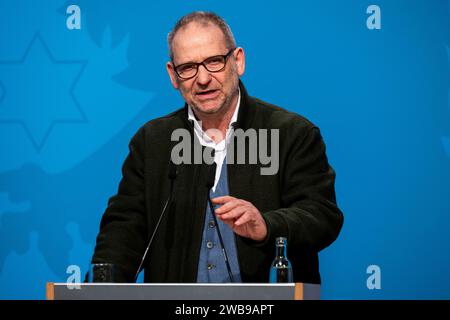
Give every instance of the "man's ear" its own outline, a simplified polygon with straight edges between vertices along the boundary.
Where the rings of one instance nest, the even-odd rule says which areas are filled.
[[[238,74],[241,76],[244,74],[245,70],[245,54],[243,48],[239,47],[236,50],[235,57],[237,69]]]
[[[174,67],[172,63],[170,61],[166,63],[166,68],[170,78],[170,80],[172,84],[175,89],[178,89],[177,75],[175,73]]]

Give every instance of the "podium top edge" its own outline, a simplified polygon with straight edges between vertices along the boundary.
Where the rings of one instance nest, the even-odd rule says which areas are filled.
[[[271,286],[290,287],[294,287],[297,283],[72,283],[74,282],[66,283],[57,283],[47,282],[56,286],[75,286],[79,285],[84,286],[244,286],[248,287],[249,286],[262,287]]]

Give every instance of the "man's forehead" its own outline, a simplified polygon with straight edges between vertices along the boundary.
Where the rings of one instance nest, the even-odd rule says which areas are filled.
[[[224,54],[224,50],[227,48],[224,34],[220,28],[214,24],[208,23],[207,25],[193,22],[178,30],[173,40],[173,48],[174,60],[179,61],[182,63],[189,61],[194,61],[198,59],[206,58],[212,55]]]

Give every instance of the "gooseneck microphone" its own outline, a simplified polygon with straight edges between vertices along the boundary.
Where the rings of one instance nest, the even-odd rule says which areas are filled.
[[[135,282],[136,282],[139,274],[141,271],[144,264],[145,260],[154,238],[159,228],[161,222],[170,204],[172,199],[173,191],[174,181],[177,175],[177,169],[175,164],[171,161],[169,163],[169,170],[168,177],[170,180],[170,190],[169,195],[165,203],[161,214],[159,218],[146,248],[139,266],[135,275],[134,283]]]
[[[210,196],[210,191],[211,189],[214,185],[215,180],[216,168],[217,166],[215,162],[210,166],[210,170],[206,186],[208,190],[207,195],[208,193],[208,203],[215,223],[218,236],[222,251],[225,262],[230,280],[230,282],[234,282],[230,264],[229,262],[227,253],[224,244],[215,212]],[[226,163],[222,164],[226,166]]]

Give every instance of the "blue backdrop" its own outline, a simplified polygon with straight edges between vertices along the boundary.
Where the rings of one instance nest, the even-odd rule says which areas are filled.
[[[183,101],[171,86],[164,67],[167,57],[166,35],[179,17],[193,10],[212,10],[225,18],[233,30],[238,43],[246,51],[247,67],[243,80],[250,94],[304,115],[322,129],[330,162],[337,172],[336,189],[339,204],[346,217],[340,238],[321,253],[322,295],[324,299],[413,299],[450,298],[450,110],[449,106],[450,14],[448,1],[337,0],[307,1],[113,1],[0,0],[0,298],[45,298],[45,281],[65,282],[68,276],[66,270],[69,265],[79,265],[83,273],[87,271],[100,221],[108,199],[116,190],[129,139],[140,126],[150,119],[166,114],[182,106]],[[81,29],[70,30],[66,24],[69,4],[77,4],[81,11]],[[373,3],[381,8],[381,29],[370,30],[365,23],[370,15],[365,11]],[[381,289],[369,290],[367,267],[377,265],[381,272]]]

